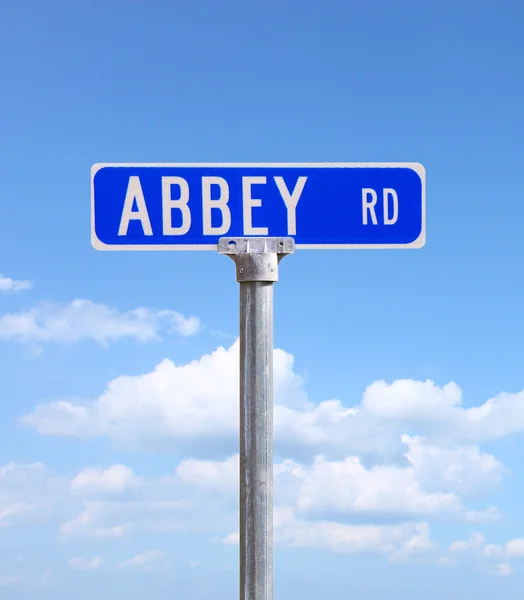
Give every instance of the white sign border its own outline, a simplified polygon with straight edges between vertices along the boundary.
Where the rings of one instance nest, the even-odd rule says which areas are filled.
[[[189,167],[200,168],[204,167],[255,168],[384,168],[408,168],[413,170],[421,177],[422,189],[422,228],[419,237],[409,244],[295,244],[295,248],[299,250],[340,250],[399,249],[419,249],[425,245],[426,237],[426,171],[421,163],[407,163],[95,163],[91,169],[91,242],[94,249],[102,251],[205,251],[212,250],[217,251],[217,244],[205,244],[193,245],[189,244],[171,245],[109,245],[98,239],[95,229],[94,206],[94,177],[99,170],[106,167],[149,167],[153,168],[168,167]]]

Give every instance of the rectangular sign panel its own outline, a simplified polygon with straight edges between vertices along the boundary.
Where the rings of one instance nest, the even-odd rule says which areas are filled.
[[[91,237],[94,248],[101,250],[216,250],[219,237],[293,237],[298,249],[421,248],[425,242],[425,169],[419,163],[367,163],[265,164],[97,164],[92,167],[91,198]]]

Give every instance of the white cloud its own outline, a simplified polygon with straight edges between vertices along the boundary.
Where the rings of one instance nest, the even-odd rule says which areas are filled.
[[[208,526],[199,522],[200,514],[206,514],[212,521],[224,507],[218,506],[213,510],[203,510],[202,502],[208,502],[209,495],[199,502],[199,494],[174,475],[154,478],[139,477],[125,465],[114,465],[105,469],[98,467],[87,467],[70,479],[53,474],[43,464],[23,465],[11,464],[0,466],[0,527],[35,521],[62,521],[60,532],[63,539],[116,539],[134,533],[173,531]]]
[[[504,546],[496,544],[490,544],[480,545],[482,548],[484,556],[488,558],[504,558],[507,560],[524,558],[524,538],[515,538],[506,542]],[[483,537],[479,534],[475,534],[479,539]],[[455,542],[456,544],[462,542]]]
[[[486,543],[484,536],[479,533],[472,533],[468,540],[458,540],[453,542],[449,545],[447,555],[440,558],[441,564],[455,564],[461,560],[481,560],[488,561],[488,572],[493,575],[506,576],[511,575],[513,571],[512,561],[524,558],[524,538],[515,538],[510,540],[503,545]],[[495,565],[490,561],[497,561]]]
[[[105,391],[95,402],[81,405],[62,400],[37,407],[33,413],[22,418],[22,422],[35,428],[42,434],[80,436],[105,435],[122,440],[130,440],[151,444],[175,440],[196,442],[201,448],[203,439],[231,450],[237,445],[238,417],[238,341],[227,350],[220,347],[210,355],[203,356],[200,360],[179,366],[168,360],[162,360],[151,373],[138,376],[120,376],[110,382]],[[276,350],[275,355],[274,379],[276,388],[275,399],[302,406],[306,400],[301,380],[292,370],[292,358],[284,352]]]
[[[428,490],[443,490],[466,495],[479,491],[483,491],[500,483],[505,473],[505,468],[493,455],[482,452],[478,446],[445,446],[429,443],[422,438],[402,435],[401,441],[409,447],[405,456],[417,474],[417,479]]]
[[[107,523],[112,519],[119,520],[119,506],[110,506],[100,503],[86,503],[84,510],[74,519],[63,524],[60,528],[60,533],[64,539],[75,539],[92,538],[102,540],[118,539],[128,534],[131,528],[131,524],[127,522],[121,523],[115,525]]]
[[[380,465],[365,467],[357,456],[351,456],[339,461],[331,461],[320,455],[316,456],[311,465],[304,465],[288,459],[274,466],[275,494],[276,504],[293,504],[300,513],[311,517],[328,516],[339,518],[360,515],[372,521],[378,517],[387,517],[394,520],[426,518],[443,514],[450,514],[470,521],[472,511],[466,509],[459,493],[452,491],[454,478],[448,479],[447,473],[460,473],[459,491],[482,487],[482,480],[479,474],[483,467],[487,485],[499,476],[495,474],[503,467],[496,460],[491,461],[482,453],[475,452],[470,448],[447,449],[438,453],[432,445],[425,448],[423,439],[406,437],[402,439],[408,448],[406,455],[409,461],[406,466]],[[175,472],[181,479],[202,489],[226,492],[233,496],[238,493],[239,477],[238,454],[225,461],[205,461],[192,459],[182,461]],[[429,486],[426,474],[426,455],[432,457],[432,469],[433,479]],[[476,513],[480,522],[482,513]]]
[[[380,514],[422,516],[434,515],[443,512],[459,513],[462,509],[461,503],[457,495],[447,492],[425,492],[417,478],[415,469],[390,466],[378,466],[367,470],[357,457],[349,457],[342,461],[329,461],[319,455],[315,460],[311,468],[304,472],[304,479],[298,504],[301,511],[308,513],[349,513]]]
[[[449,515],[471,522],[481,522],[499,517],[496,509],[470,510],[465,503],[466,499],[499,483],[505,469],[497,459],[472,445],[457,446],[403,433],[397,442],[404,452],[404,462],[395,455],[390,463],[364,461],[355,453],[331,460],[328,455],[317,454],[313,461],[288,459],[275,465],[275,499],[277,507],[292,505],[300,522],[346,524],[350,521],[378,526],[389,524]],[[64,539],[109,539],[149,532],[172,531],[210,531],[223,536],[220,530],[236,520],[238,493],[238,454],[222,461],[208,461],[194,458],[181,461],[173,474],[163,478],[143,478],[124,465],[85,468],[70,481],[70,492],[83,505],[79,513],[62,524],[61,533]],[[226,436],[237,437],[231,417],[239,407],[229,400],[238,394],[231,358],[238,348],[234,346],[228,350],[220,349],[198,361],[179,367],[166,360],[152,373],[137,377],[119,377],[111,383],[103,396],[89,406],[68,406],[68,412],[57,410],[64,420],[73,415],[67,427],[102,432],[114,436],[143,435],[145,429],[153,439],[163,426],[166,437],[176,432],[176,439],[207,440],[217,435],[217,421],[222,417],[221,427]],[[343,420],[359,418],[359,410],[339,412],[340,419],[332,419],[335,413],[325,406],[301,409],[320,431]],[[403,560],[428,542],[421,534],[406,546],[395,550],[395,560]],[[287,383],[287,390],[298,385],[287,358],[279,372],[279,379]],[[38,411],[29,419],[37,419],[40,427],[51,427],[52,423],[38,418]],[[224,371],[221,387],[215,384]],[[62,421],[56,421],[54,427],[63,426]]]
[[[513,558],[524,558],[524,539],[519,538],[508,541],[505,548],[507,556]]]
[[[238,532],[234,532],[229,534],[222,540],[224,544],[231,545],[238,545],[239,543],[239,534]]]
[[[327,400],[316,405],[308,401],[302,378],[294,372],[293,356],[277,348],[274,357],[275,387],[275,451],[279,455],[303,459],[319,453],[334,459],[356,454],[369,461],[386,463],[403,460],[403,435],[409,433],[411,438],[424,437],[427,444],[422,448],[413,443],[409,460],[423,462],[428,486],[438,476],[438,486],[469,494],[486,485],[496,485],[504,471],[494,457],[481,453],[476,444],[480,441],[501,437],[524,430],[524,393],[499,395],[480,406],[463,408],[460,388],[453,383],[440,387],[429,381],[398,380],[390,384],[375,382],[366,389],[361,404],[346,406],[339,400]],[[83,437],[106,436],[125,443],[153,448],[166,444],[213,455],[234,452],[238,444],[238,341],[227,349],[220,347],[212,353],[185,365],[176,365],[166,358],[151,372],[136,376],[121,376],[109,382],[105,391],[95,401],[79,402],[61,400],[37,406],[31,413],[23,417],[21,421],[46,435],[63,435]],[[456,446],[462,447],[460,462],[457,455],[450,470],[436,472],[434,464],[443,462],[446,453],[456,453]],[[473,463],[477,469],[478,483],[470,467]]]
[[[490,558],[499,558],[504,557],[505,553],[504,548],[498,545],[494,544],[485,544],[482,550],[485,557]]]
[[[86,340],[92,340],[102,345],[124,338],[134,338],[141,342],[145,342],[159,339],[161,329],[187,336],[195,334],[199,330],[200,322],[196,317],[185,317],[176,311],[141,308],[126,312],[122,312],[102,304],[83,299],[77,299],[68,304],[43,303],[36,307],[15,313],[9,313],[0,317],[0,338],[31,343],[56,342],[70,344]]]
[[[276,507],[274,517],[274,540],[276,544],[286,547],[295,548],[324,549],[339,554],[369,554],[382,555],[394,562],[401,561],[418,556],[422,556],[433,550],[434,546],[429,537],[429,527],[427,523],[404,523],[388,526],[366,525],[349,525],[331,521],[308,521],[298,518],[291,507]],[[225,537],[222,541],[227,544],[238,544],[239,538],[238,532],[234,532]]]
[[[513,570],[511,564],[507,563],[501,563],[496,566],[496,568],[494,574],[500,576],[508,576],[512,574]]]
[[[113,495],[135,490],[139,488],[142,484],[142,480],[128,467],[124,465],[114,465],[106,469],[98,467],[91,467],[83,469],[77,476],[73,478],[70,485],[72,492],[83,496],[98,495]]]
[[[27,280],[15,280],[8,277],[2,276],[0,273],[0,292],[17,292],[30,289],[32,287],[32,283]]]
[[[102,559],[98,555],[90,559],[86,559],[81,557],[70,558],[68,562],[71,569],[89,571],[95,570],[101,567],[103,563]]]
[[[20,419],[22,423],[34,427],[40,433],[44,435],[52,435],[69,436],[83,438],[90,438],[95,432],[93,421],[91,418],[91,411],[89,406],[83,406],[62,400],[39,406],[29,415]]]
[[[506,560],[524,558],[524,538],[516,538],[511,540],[510,540],[503,546],[496,544],[485,544],[483,548],[483,553],[486,558],[508,559]]]
[[[104,394],[93,403],[80,406],[67,402],[60,402],[38,407],[35,412],[23,418],[23,422],[34,427],[41,433],[55,435],[77,435],[80,431],[87,435],[106,435],[124,440],[135,439],[151,443],[176,437],[182,440],[209,438],[233,440],[237,429],[238,405],[236,398],[238,394],[238,345],[227,351],[221,347],[213,353],[189,364],[178,366],[169,360],[164,360],[150,373],[138,376],[120,376],[110,382]]]
[[[366,468],[356,456],[340,461],[329,461],[322,457],[317,457],[305,480],[298,506],[303,510],[380,514],[419,516],[433,516],[442,513],[450,513],[466,517],[471,511],[466,511],[461,499],[461,493],[474,487],[482,488],[497,478],[501,465],[495,460],[485,472],[483,480],[479,474],[479,466],[489,461],[480,453],[471,452],[469,448],[441,449],[425,443],[423,439],[403,436],[403,441],[408,447],[406,454],[408,466],[378,465]],[[447,475],[459,472],[461,477],[457,483]],[[465,462],[464,455],[469,458]]]
[[[392,555],[406,544],[417,531],[416,526],[412,524],[395,526],[353,525],[340,524],[336,522],[322,521],[307,522],[298,520],[293,520],[282,525],[275,533],[275,539],[277,543],[290,547],[313,548],[325,549],[341,554],[369,553],[373,554]]]
[[[444,439],[457,443],[472,441],[483,441],[501,438],[514,433],[524,431],[524,391],[517,393],[501,393],[481,405],[468,408],[462,408],[462,390],[453,382],[440,388],[431,381],[421,382],[409,380],[398,380],[390,384],[380,381],[374,383],[367,388],[361,405],[368,413],[378,419],[400,424],[405,428],[415,428],[438,439]]]
[[[15,585],[21,585],[25,587],[33,587],[41,588],[55,583],[59,580],[50,572],[46,571],[41,572],[30,569],[28,570],[23,570],[15,575],[10,575],[0,574],[0,588]]]
[[[287,455],[298,453],[316,453],[321,452],[337,455],[352,453],[364,454],[370,456],[389,457],[399,450],[399,432],[390,427],[385,427],[379,422],[370,418],[367,414],[354,407],[347,408],[338,400],[327,400],[315,405],[310,405],[301,409],[276,404],[274,414],[275,441],[281,453]]]
[[[445,418],[449,411],[461,404],[461,389],[453,382],[440,388],[429,380],[424,382],[408,380],[398,380],[389,385],[384,381],[376,381],[367,388],[363,396],[362,406],[368,413],[382,419],[405,420],[433,420],[437,418]]]
[[[472,510],[467,503],[498,485],[508,470],[492,455],[481,450],[476,441],[499,435],[502,413],[509,419],[503,431],[508,432],[517,418],[506,409],[519,410],[520,395],[501,395],[479,407],[463,408],[460,388],[453,383],[440,387],[429,381],[400,380],[389,384],[377,382],[366,389],[360,404],[348,406],[335,399],[315,405],[308,401],[303,379],[294,372],[293,356],[281,350],[275,350],[275,415],[276,455],[289,457],[275,465],[275,508],[291,507],[294,516],[278,530],[282,544],[303,543],[333,549],[337,545],[323,540],[332,534],[342,548],[352,548],[352,536],[375,537],[377,548],[392,535],[399,536],[386,553],[389,560],[399,561],[427,555],[433,547],[428,531],[418,522],[441,516],[451,516],[475,524],[499,518],[498,510],[494,506]],[[150,449],[161,443],[192,457],[181,461],[171,476],[155,478],[140,477],[125,465],[86,468],[70,481],[69,490],[82,509],[62,524],[61,532],[64,539],[113,538],[149,532],[206,531],[233,544],[239,540],[231,532],[237,519],[238,479],[238,399],[238,341],[227,349],[223,348],[183,366],[164,359],[152,372],[136,376],[120,376],[109,383],[103,394],[91,402],[60,401],[38,407],[22,421],[47,435],[105,436],[127,444],[137,444]],[[461,554],[496,555],[496,551],[474,537],[464,542],[456,542],[441,563]],[[510,562],[507,548],[496,556],[499,565]],[[230,456],[223,460],[202,460],[206,455]],[[419,530],[408,529],[418,523]]]
[[[160,570],[164,570],[169,566],[165,561],[166,556],[164,552],[157,550],[148,550],[129,559],[121,562],[116,565],[116,569],[121,570],[136,570],[144,572],[152,572]],[[68,562],[71,569],[83,571],[92,571],[101,568],[104,563],[101,557],[97,556],[90,559],[79,557],[71,558]],[[193,568],[199,564],[198,561],[189,564]]]
[[[48,471],[44,465],[7,465],[0,468],[0,505],[4,508],[15,505],[26,507],[25,511],[4,513],[4,524],[13,524],[36,517],[62,519],[60,532],[64,540],[111,540],[154,533],[206,533],[230,544],[238,544],[238,532],[233,531],[238,522],[238,454],[222,461],[182,460],[171,475],[156,477],[139,476],[127,466],[87,467],[69,480]],[[275,542],[281,546],[315,548],[338,553],[366,553],[384,556],[391,562],[426,560],[435,554],[435,545],[430,536],[426,518],[448,511],[460,515],[460,497],[449,492],[427,492],[417,479],[417,470],[424,462],[414,460],[403,466],[365,466],[354,457],[332,461],[320,456],[310,464],[301,464],[289,459],[275,465],[275,503],[274,520]],[[524,554],[524,540],[513,538],[503,547],[488,545],[480,534],[473,534],[468,540],[453,542],[440,562],[451,562],[451,557],[474,555],[506,564]],[[154,571],[164,570],[169,567],[157,551],[148,551],[121,563],[120,567]],[[77,557],[70,560],[70,568],[92,570],[103,565],[99,556],[89,559]],[[458,448],[456,453],[435,454],[445,467],[454,460],[462,461],[463,453]],[[413,445],[424,444],[421,438],[404,439],[408,455]],[[345,523],[347,515],[362,515],[357,523]],[[468,460],[474,455],[484,465],[483,456],[467,452]],[[375,522],[376,517],[385,516],[390,520],[386,523]]]
[[[8,587],[8,586],[22,583],[22,578],[19,576],[0,574],[0,588],[3,587]]]
[[[152,533],[157,534],[211,532],[219,530],[234,519],[234,514],[226,503],[216,503],[212,493],[202,495],[175,485],[172,481],[171,485],[163,485],[162,480],[151,479],[147,483],[150,489],[133,500],[121,499],[95,501],[89,500],[83,501],[81,511],[77,516],[61,525],[60,532],[62,539],[69,541],[91,539],[105,540],[120,539],[130,536],[138,536]]]
[[[165,558],[165,554],[161,551],[157,550],[149,550],[119,564],[118,569],[134,569],[146,572],[152,572],[159,569],[162,565],[165,569],[165,564],[160,565],[159,563]]]
[[[216,491],[222,489],[231,492],[236,493],[239,483],[239,456],[237,454],[224,461],[204,461],[192,459],[186,459],[181,462],[176,469],[176,473],[180,479],[196,486],[210,488]]]
[[[25,464],[10,463],[0,467],[0,527],[16,525],[21,522],[46,520],[52,515],[57,513],[60,508],[60,503],[64,500],[67,487],[67,480],[51,472],[42,463]]]
[[[491,506],[481,511],[469,510],[465,511],[462,516],[463,520],[472,523],[479,524],[497,521],[501,518],[500,512],[498,508],[494,506]]]
[[[199,516],[198,509],[207,498],[199,501],[198,495],[188,489],[174,476],[151,478],[139,477],[130,469],[119,465],[105,469],[85,469],[75,478],[77,485],[72,488],[75,497],[82,505],[80,513],[75,517],[61,525],[60,532],[63,540],[79,540],[92,538],[102,540],[120,539],[126,536],[150,533],[163,533],[199,529]],[[209,510],[209,519],[216,518],[216,511]],[[219,512],[222,508],[217,506]]]
[[[180,462],[173,475],[155,478],[139,477],[129,468],[118,465],[106,469],[94,468],[83,469],[71,482],[71,490],[84,506],[77,516],[63,524],[60,530],[64,539],[113,539],[152,532],[217,531],[238,520],[238,454],[223,461],[203,461],[187,459]],[[451,494],[427,493],[417,484],[415,468],[408,466],[403,468],[395,467],[365,468],[354,457],[344,461],[328,461],[322,457],[317,457],[312,465],[301,465],[289,459],[274,466],[276,511],[285,506],[292,507],[298,519],[305,523],[334,522],[349,515],[360,516],[370,522],[385,517],[392,521],[406,521],[450,512],[460,517],[463,508],[458,497]],[[415,551],[422,538],[413,539],[411,548]],[[227,538],[228,543],[235,543],[235,536]],[[408,546],[402,552],[408,553]]]
[[[478,533],[473,533],[468,540],[459,540],[451,543],[448,549],[450,553],[451,552],[466,552],[477,549],[482,549],[484,545],[485,541],[484,536]]]

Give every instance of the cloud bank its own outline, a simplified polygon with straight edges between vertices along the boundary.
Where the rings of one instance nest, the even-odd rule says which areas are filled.
[[[195,316],[186,317],[175,311],[140,308],[125,312],[121,312],[114,308],[85,299],[76,299],[68,304],[42,303],[32,308],[0,316],[0,339],[11,340],[27,343],[53,343],[73,344],[86,340],[90,340],[104,346],[123,338],[132,338],[142,343],[160,339],[160,331],[186,336],[195,335],[200,329],[200,321]]]

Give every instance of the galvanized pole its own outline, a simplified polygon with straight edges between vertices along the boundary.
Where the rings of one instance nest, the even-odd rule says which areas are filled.
[[[237,280],[240,284],[240,529],[240,600],[273,600],[273,283],[278,281],[278,264],[283,257],[294,252],[294,238],[220,238],[217,251],[231,257],[236,263]]]

